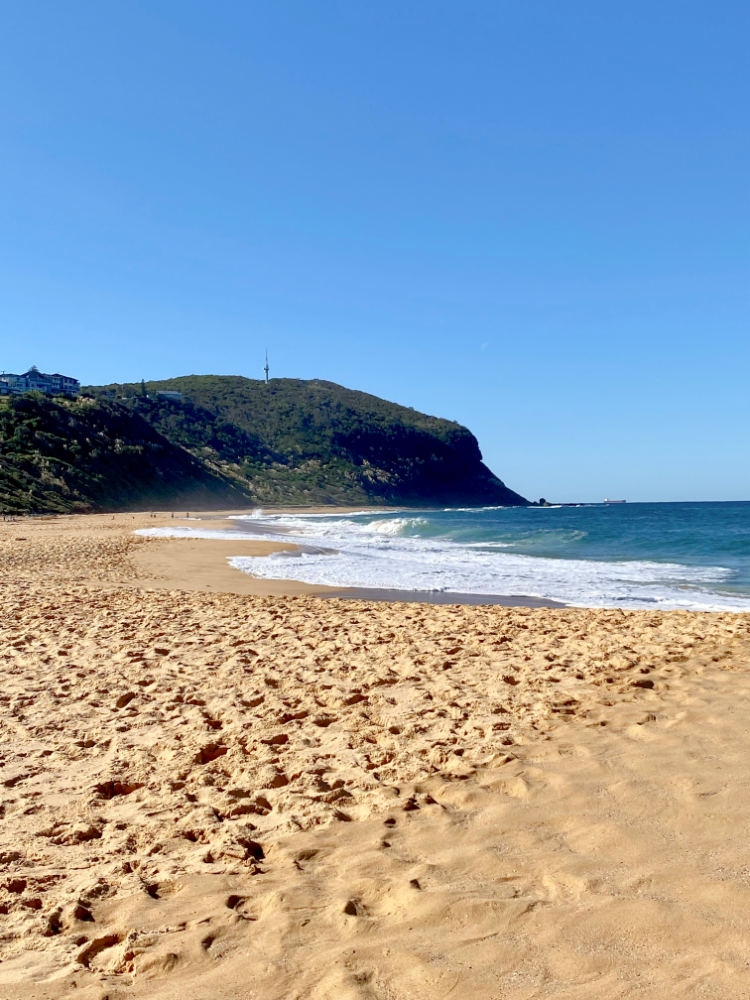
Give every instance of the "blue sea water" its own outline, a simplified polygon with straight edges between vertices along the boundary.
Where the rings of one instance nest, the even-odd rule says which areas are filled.
[[[639,503],[536,508],[484,508],[312,514],[257,513],[237,518],[238,529],[252,521],[252,538],[263,532],[288,531],[287,540],[302,543],[302,554],[232,558],[231,564],[258,577],[338,586],[503,595],[518,594],[560,601],[579,606],[750,611],[750,502],[719,503]]]

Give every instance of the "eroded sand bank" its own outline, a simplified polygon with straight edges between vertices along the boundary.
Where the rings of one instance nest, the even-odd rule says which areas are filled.
[[[141,570],[140,553],[186,544],[132,539],[133,520],[79,519],[0,526],[2,561],[2,764],[0,997],[317,998],[735,997],[750,993],[749,740],[749,620],[747,615],[408,605],[172,590]]]

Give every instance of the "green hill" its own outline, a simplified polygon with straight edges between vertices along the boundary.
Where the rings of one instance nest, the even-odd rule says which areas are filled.
[[[0,512],[75,511],[182,507],[186,509],[245,507],[252,504],[358,504],[439,505],[526,504],[526,500],[504,486],[482,462],[477,441],[465,427],[327,382],[280,379],[266,383],[233,376],[190,376],[141,386],[90,387],[79,399],[49,398],[37,393],[0,399]],[[155,397],[160,388],[182,391],[182,402]]]
[[[145,383],[146,399],[141,384],[116,384],[85,389],[96,395],[111,394],[161,434],[249,493],[256,503],[419,504],[528,504],[525,499],[508,488],[484,465],[476,438],[464,426],[322,380],[274,379],[268,384],[238,376],[190,376]],[[182,403],[155,398],[158,390],[177,390],[183,394]]]
[[[106,400],[49,398],[37,393],[0,399],[0,509],[3,513],[50,512],[80,512],[96,510],[139,509],[177,505],[196,508],[242,507],[252,501],[247,492],[177,445],[170,442],[136,412],[126,406]]]

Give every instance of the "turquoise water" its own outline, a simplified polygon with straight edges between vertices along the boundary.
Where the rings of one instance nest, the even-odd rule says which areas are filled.
[[[504,595],[524,595],[550,599],[581,606],[750,611],[750,502],[728,503],[645,503],[537,508],[488,508],[311,514],[255,514],[237,518],[238,529],[252,521],[253,534],[282,530],[301,545],[301,552],[263,558],[237,557],[230,560],[232,565],[265,579],[290,579],[335,586]],[[180,529],[195,534],[213,534],[201,529]],[[152,529],[152,533],[164,533],[170,529]]]

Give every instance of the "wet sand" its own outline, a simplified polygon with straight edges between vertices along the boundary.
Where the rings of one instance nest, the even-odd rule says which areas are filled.
[[[467,594],[454,592],[389,590],[374,588],[350,588],[346,590],[338,590],[331,588],[326,592],[320,592],[320,596],[331,598],[395,602],[435,604],[439,605],[454,604],[477,606],[499,605],[509,607],[554,608],[566,607],[564,603],[523,595],[499,595]]]
[[[591,998],[738,997],[750,995],[750,886],[746,831],[750,822],[750,616],[735,614],[445,605],[213,592],[227,577],[207,576],[199,541],[137,539],[131,529],[158,524],[157,518],[120,516],[0,524],[0,654],[3,658],[0,859],[0,997],[15,1000],[76,997],[283,1000],[342,998]],[[216,568],[228,544],[220,540],[208,562]]]

